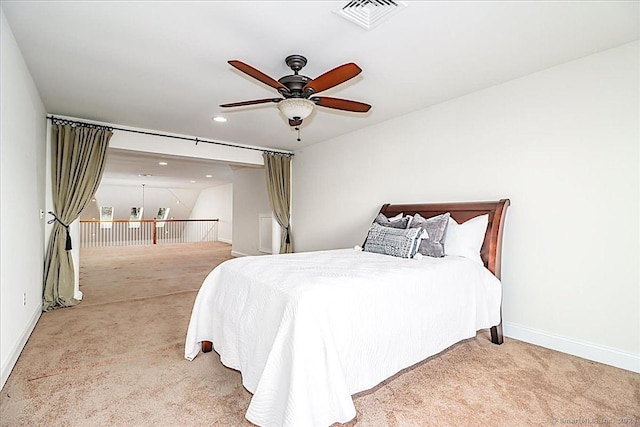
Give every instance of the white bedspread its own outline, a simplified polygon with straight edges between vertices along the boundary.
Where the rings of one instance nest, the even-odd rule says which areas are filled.
[[[481,265],[461,257],[405,259],[347,249],[338,250],[239,258],[227,261],[215,268],[204,281],[194,305],[186,339],[185,357],[191,361],[199,353],[201,340],[211,341],[223,364],[241,372],[243,385],[254,394],[245,418],[260,426],[328,426],[335,422],[346,422],[354,418],[356,414],[351,395],[373,387],[399,371],[443,350],[461,340],[475,336],[477,330],[497,325],[500,321],[501,285],[497,278]]]

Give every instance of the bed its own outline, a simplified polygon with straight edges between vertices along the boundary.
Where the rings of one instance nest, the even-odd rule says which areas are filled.
[[[500,201],[426,204],[384,204],[379,212],[388,217],[420,214],[424,219],[447,213],[459,224],[488,215],[478,263],[461,256],[402,258],[359,250],[355,248],[238,258],[221,263],[205,279],[195,301],[185,343],[185,359],[192,360],[200,353],[215,349],[224,365],[241,372],[243,386],[253,395],[245,417],[258,426],[327,426],[350,421],[356,414],[351,395],[371,388],[398,372],[446,349],[459,341],[474,337],[479,330],[490,329],[491,341],[496,344],[503,344],[501,312],[501,244],[508,198]]]

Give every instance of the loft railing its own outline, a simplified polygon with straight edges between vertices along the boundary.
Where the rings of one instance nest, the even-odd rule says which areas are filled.
[[[148,220],[114,220],[110,221],[98,220],[80,220],[80,239],[82,248],[113,246],[148,245],[157,244],[206,242],[218,241],[218,219],[210,219],[162,220],[150,219]]]

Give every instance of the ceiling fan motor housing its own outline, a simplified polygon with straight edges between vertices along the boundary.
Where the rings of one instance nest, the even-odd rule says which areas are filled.
[[[297,97],[303,97],[304,95],[302,90],[305,85],[313,79],[306,76],[298,74],[281,77],[278,81],[288,88],[290,92],[288,92],[283,89],[279,90],[280,94],[286,98]]]
[[[285,58],[285,62],[290,69],[294,72],[294,74],[282,77],[278,81],[289,89],[289,92],[283,89],[278,90],[283,97],[288,98],[299,98],[308,96],[308,94],[304,94],[302,88],[309,82],[313,80],[307,76],[297,74],[307,63],[307,59],[303,56],[298,54],[294,54]]]

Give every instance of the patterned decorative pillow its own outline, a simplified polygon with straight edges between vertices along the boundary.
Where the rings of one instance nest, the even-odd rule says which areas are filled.
[[[416,253],[424,230],[421,228],[400,229],[391,227],[385,227],[375,223],[370,227],[364,247],[364,251],[394,256],[404,258],[412,258]]]
[[[382,226],[387,227],[404,229],[408,228],[409,222],[412,218],[409,216],[403,216],[399,214],[400,218],[396,220],[397,216],[391,219],[388,218],[380,212],[374,220],[374,222]]]
[[[418,251],[421,254],[433,257],[445,257],[444,243],[445,233],[451,213],[447,212],[442,214],[426,219],[417,213],[413,216],[410,227],[413,228],[421,228],[427,231],[428,237],[427,239],[422,239]]]
[[[385,227],[403,229],[407,229],[412,218],[411,216],[407,215],[406,216],[402,213],[390,218],[381,213],[379,213],[373,221],[372,224],[377,224]],[[365,247],[366,243],[368,237],[366,237],[364,242],[362,246]]]

